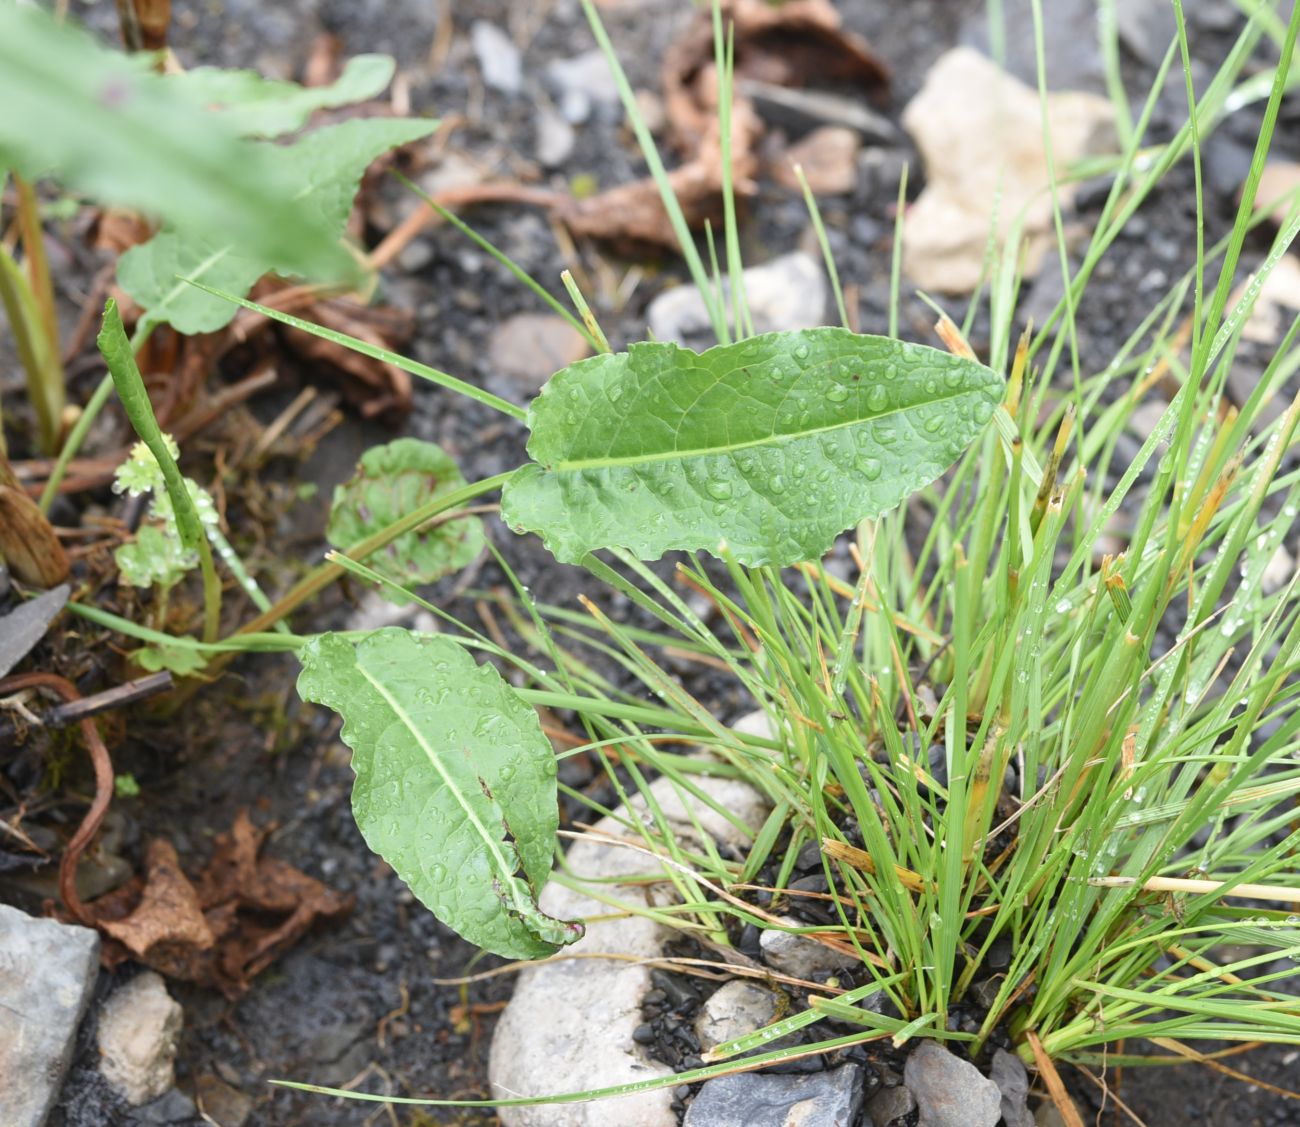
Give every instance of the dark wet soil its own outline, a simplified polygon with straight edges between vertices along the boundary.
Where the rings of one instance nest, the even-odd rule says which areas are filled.
[[[176,714],[142,707],[131,713],[129,738],[115,751],[117,771],[133,773],[143,793],[116,802],[124,857],[135,863],[150,835],[169,836],[192,872],[201,867],[215,835],[243,808],[274,830],[267,849],[357,900],[347,922],[318,930],[258,978],[238,1002],[183,984],[171,985],[187,1014],[176,1083],[190,1097],[225,1084],[252,1099],[247,1127],[372,1123],[491,1123],[491,1112],[383,1111],[270,1086],[284,1078],[393,1094],[472,1098],[486,1095],[484,1064],[494,1013],[509,995],[506,976],[463,988],[434,982],[493,965],[437,923],[363,844],[349,812],[350,772],[331,717],[298,704],[289,658],[243,660]],[[539,75],[548,61],[586,52],[593,44],[575,0],[517,3],[497,0],[306,0],[271,5],[251,0],[178,0],[172,41],[184,63],[253,66],[275,75],[299,76],[315,35],[327,30],[341,37],[346,55],[375,50],[396,56],[416,113],[465,114],[451,147],[508,174],[535,177],[535,104],[483,90],[466,33],[475,18],[496,22],[525,44],[525,75]],[[509,313],[537,308],[536,300],[454,232],[443,229],[421,236],[420,251],[386,273],[380,298],[416,315],[415,357],[508,394],[486,360],[493,327]],[[1181,168],[1162,187],[1099,268],[1078,313],[1084,371],[1102,368],[1150,304],[1194,260],[1190,168]],[[914,151],[902,141],[885,149],[854,195],[826,201],[823,212],[843,280],[857,286],[861,328],[882,332],[887,322],[889,256],[897,169],[910,160],[914,193],[921,185]],[[969,0],[914,0],[906,5],[847,0],[837,7],[894,68],[894,87],[884,111],[895,121],[936,57],[954,43],[988,41],[982,5]],[[1150,1126],[1300,1123],[1295,1105],[1218,1073],[1182,1068],[1125,1072],[1120,1087],[1125,1102]],[[500,472],[520,460],[523,433],[477,405],[422,385],[403,431],[442,443],[473,479]],[[321,489],[266,530],[275,554],[304,564],[319,558],[325,501],[365,447],[397,432],[350,417],[298,472]],[[106,1089],[97,1071],[91,1023],[53,1123],[80,1126],[204,1122],[183,1100],[132,1112]],[[635,86],[658,89],[658,59],[689,6],[668,0],[602,8]],[[556,290],[558,271],[568,264],[544,216],[515,208],[477,209],[472,221],[497,246]],[[745,225],[746,258],[755,262],[810,242],[806,212],[794,193],[764,182]],[[579,129],[576,148],[557,177],[593,175],[602,186],[640,175],[641,166],[618,123],[597,117]],[[645,277],[619,305],[598,296],[598,314],[614,346],[643,335],[645,306],[654,293],[683,274],[677,261],[634,262],[605,257],[614,277],[642,265]],[[1209,219],[1218,230],[1229,222],[1256,120],[1240,113],[1212,140]],[[557,565],[535,544],[495,527],[496,542],[537,598],[569,605],[589,585],[578,570]],[[1087,5],[1055,0],[1043,5],[1061,28],[1049,84],[1097,84],[1087,36],[1068,32]],[[1262,1079],[1294,1088],[1299,1051],[1283,1047],[1232,1059],[1233,1066]],[[1205,1],[1198,63],[1213,65],[1233,25],[1232,4]],[[744,705],[697,671],[688,687],[729,716]],[[333,592],[303,628],[339,622],[348,613],[348,592]],[[1040,320],[1056,299],[1051,268],[1029,289],[1028,308]],[[933,317],[919,300],[906,301],[903,333],[926,340]],[[1172,94],[1156,114],[1157,129],[1170,130],[1185,108]],[[449,12],[455,28],[437,68],[429,61]],[[1144,89],[1152,67],[1129,57],[1127,78]],[[1026,69],[1021,33],[1009,36],[1013,68]],[[252,407],[264,423],[284,404],[274,396]],[[1027,3],[1007,3],[1009,22],[1021,32]],[[108,32],[112,7],[98,6],[87,17]],[[1082,1108],[1098,1094],[1082,1079],[1074,1086]],[[132,970],[101,975],[100,996]],[[987,332],[977,316],[971,336],[978,350]],[[597,274],[598,250],[584,247],[585,264]],[[1284,130],[1293,142],[1300,130],[1293,113]],[[485,568],[481,585],[500,580]]]

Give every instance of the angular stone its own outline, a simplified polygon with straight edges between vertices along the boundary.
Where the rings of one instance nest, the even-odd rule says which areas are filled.
[[[916,1106],[916,1101],[910,1090],[903,1085],[882,1088],[868,1101],[868,1112],[871,1119],[872,1127],[892,1127],[911,1113]]]
[[[766,964],[779,972],[801,979],[810,979],[817,975],[831,973],[856,965],[859,961],[856,956],[839,952],[811,938],[774,929],[762,931],[760,944]],[[807,926],[790,917],[780,917],[782,923],[795,928]]]
[[[1296,571],[1297,561],[1284,546],[1279,545],[1270,558],[1261,575],[1261,587],[1265,594],[1273,594],[1291,581]]]
[[[775,1021],[779,1008],[779,999],[772,990],[745,980],[734,980],[725,984],[705,1001],[696,1019],[695,1027],[702,1051],[709,1051],[718,1045],[752,1033]]]
[[[77,1029],[91,995],[97,975],[100,940],[93,930],[29,916],[11,907],[0,904],[0,1123],[10,1127],[40,1127],[56,1100],[69,1063]]]
[[[907,1058],[903,1078],[916,1100],[920,1112],[917,1127],[995,1127],[1001,1116],[1001,1092],[996,1084],[982,1075],[974,1065],[954,1055],[936,1042],[927,1040],[920,1043]]]
[[[807,328],[824,324],[828,287],[821,264],[806,253],[794,252],[745,270],[743,276],[744,290],[756,333]],[[712,327],[704,301],[695,285],[682,285],[666,291],[652,301],[647,312],[648,325],[656,340],[670,340],[689,347],[707,346],[712,341]],[[729,286],[724,282],[724,296],[730,294]]]
[[[580,124],[587,121],[597,110],[604,117],[614,117],[618,112],[620,99],[618,89],[606,59],[598,48],[574,57],[550,61],[546,69],[547,79],[556,91],[560,111],[570,124]]]
[[[1052,240],[1052,200],[1038,93],[971,48],[957,48],[943,55],[928,74],[923,88],[904,110],[903,123],[915,139],[926,168],[926,188],[909,209],[904,226],[903,266],[909,278],[922,289],[947,293],[969,293],[981,278],[990,227],[996,217],[999,244],[1018,232],[1024,241],[1023,273],[1035,274]],[[1114,148],[1114,110],[1107,98],[1080,92],[1049,93],[1046,113],[1057,172],[1081,157]],[[1056,198],[1065,210],[1073,203],[1075,186],[1058,182]]]
[[[147,970],[116,989],[102,1008],[98,1029],[98,1042],[101,1055],[100,1071],[112,1086],[132,1105],[139,1106],[157,1099],[169,1090],[174,1082],[173,1066],[183,1019],[182,1007],[168,994],[162,976]]]
[[[585,337],[568,322],[554,314],[520,313],[504,319],[494,330],[489,346],[489,361],[494,371],[507,377],[526,395],[535,395],[553,374],[590,354],[590,347]]]
[[[485,84],[502,93],[512,96],[520,91],[522,80],[522,65],[519,50],[507,34],[493,23],[485,20],[475,20],[470,29],[471,43]]]
[[[524,971],[494,1033],[489,1062],[489,1079],[497,1096],[540,1095],[601,1087],[673,1075],[671,1067],[651,1059],[632,1036],[642,1021],[641,1002],[651,986],[649,967],[628,962],[626,957],[650,959],[661,955],[669,930],[645,916],[591,920],[583,938],[565,952],[585,956],[616,953],[621,959],[563,958]],[[609,1100],[577,1104],[499,1109],[502,1127],[604,1127],[613,1123],[652,1127],[677,1127],[671,1087]],[[605,882],[652,871],[655,862],[640,852],[591,839],[576,841],[567,852],[568,865],[577,875]],[[543,912],[559,918],[574,919],[610,913],[608,905],[551,881],[538,899]],[[656,800],[687,848],[699,848],[695,828],[686,817],[684,802],[669,778],[663,776],[651,785]],[[751,828],[756,830],[767,810],[760,801],[735,794],[735,781],[697,777],[696,784],[733,812],[742,801],[756,813]],[[646,885],[602,883],[603,891],[626,902],[645,901]],[[624,821],[609,816],[596,823],[592,834],[633,840]],[[718,814],[701,805],[695,814],[707,831]],[[646,817],[643,804],[633,816]]]
[[[572,153],[576,142],[575,131],[568,121],[547,105],[538,106],[536,121],[536,158],[545,168],[555,168],[564,164]]]
[[[812,192],[818,195],[848,194],[854,190],[857,177],[857,157],[860,146],[857,135],[852,130],[842,127],[826,126],[815,130],[806,137],[790,146],[782,158],[777,161],[773,170],[774,178],[785,186],[797,189],[801,188],[795,169],[801,168]]]
[[[859,1065],[845,1064],[833,1070],[802,1075],[744,1073],[718,1077],[706,1082],[687,1109],[681,1127],[844,1127],[855,1122],[863,1100],[863,1074]]]
[[[1034,1118],[1027,1106],[1029,1082],[1027,1071],[1022,1061],[1016,1056],[1000,1048],[993,1053],[990,1072],[992,1080],[997,1086],[1001,1094],[1001,1109],[1005,1127],[1035,1127]]]
[[[1256,212],[1262,208],[1272,206],[1271,220],[1278,225],[1283,224],[1295,202],[1295,191],[1300,185],[1300,163],[1281,161],[1268,161],[1265,165],[1257,188],[1254,205]]]

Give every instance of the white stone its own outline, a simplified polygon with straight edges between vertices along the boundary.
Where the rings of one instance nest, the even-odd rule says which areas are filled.
[[[772,990],[749,981],[736,979],[724,984],[705,1001],[696,1019],[695,1028],[702,1050],[708,1051],[719,1045],[757,1031],[775,1020],[779,1009],[779,999]]]
[[[598,48],[568,59],[556,59],[549,63],[546,69],[547,78],[556,90],[560,113],[572,124],[582,124],[597,110],[606,111],[602,116],[615,114],[620,102],[619,92],[608,63],[602,52]]]
[[[485,20],[475,20],[470,29],[471,42],[485,84],[505,94],[511,95],[519,93],[522,80],[522,65],[519,50],[507,34],[494,24]]]
[[[859,964],[860,960],[856,955],[845,954],[808,937],[774,929],[763,930],[759,939],[765,962],[773,969],[796,978],[809,979],[819,974],[833,973]],[[790,917],[778,917],[781,923],[792,928],[800,928],[808,926]]]
[[[743,274],[745,296],[757,333],[815,327],[825,323],[828,287],[822,265],[806,253],[795,252],[774,259],[763,265],[746,269]],[[647,315],[650,330],[656,340],[668,340],[684,345],[698,344],[701,337],[711,337],[712,329],[706,305],[697,287],[693,285],[682,285],[666,291],[651,302]],[[730,288],[724,281],[724,295],[729,296]]]
[[[584,937],[554,961],[524,970],[494,1032],[488,1072],[495,1097],[556,1094],[672,1075],[672,1068],[651,1059],[631,1035],[642,1021],[641,1004],[651,982],[649,968],[625,959],[659,957],[670,930],[643,916],[590,920]],[[615,1123],[632,1127],[676,1127],[671,1087],[615,1099],[577,1104],[499,1109],[502,1127],[603,1127]],[[655,871],[655,860],[643,852],[595,840],[597,834],[637,842],[637,835],[615,816],[597,821],[591,839],[577,841],[567,852],[568,867],[607,895],[628,903],[646,905],[646,885],[595,884],[596,880],[632,876]],[[551,881],[538,899],[542,910],[558,918],[573,919],[612,914],[611,906]],[[757,830],[768,808],[754,792],[731,780],[697,776],[698,788],[748,818],[751,830]],[[666,776],[650,785],[655,798],[672,823],[678,840],[691,849],[700,846],[683,798]],[[735,827],[707,807],[694,808],[699,822],[708,832],[735,833]],[[606,961],[588,957],[606,953],[625,957]],[[634,816],[646,817],[643,804]]]
[[[1261,588],[1265,594],[1272,594],[1290,582],[1295,574],[1297,562],[1284,546],[1279,546],[1270,558],[1261,575]]]
[[[115,990],[104,1005],[98,1026],[98,1041],[101,1057],[100,1070],[110,1085],[132,1105],[139,1106],[158,1098],[171,1088],[174,1082],[174,1062],[183,1019],[182,1007],[168,994],[162,976],[147,970]]]
[[[990,228],[996,215],[998,242],[1004,243],[1018,231],[1025,239],[1023,274],[1033,276],[1052,240],[1053,221],[1046,146],[1038,93],[969,46],[949,51],[934,64],[922,88],[905,109],[902,122],[913,136],[926,166],[926,187],[905,215],[903,265],[909,279],[924,290],[962,294],[973,290],[982,275]],[[1058,183],[1057,198],[1063,208],[1070,206],[1076,188],[1062,181],[1069,164],[1086,155],[1114,149],[1114,112],[1109,100],[1086,92],[1048,93],[1047,122]]]
[[[536,121],[536,155],[539,162],[546,168],[556,168],[564,164],[572,153],[576,142],[576,134],[571,124],[557,112],[547,105],[538,106]]]
[[[36,917],[0,904],[0,1123],[8,1127],[41,1127],[58,1095],[69,1063],[76,1032],[96,981],[100,943],[96,931]]]
[[[431,612],[414,604],[399,605],[390,601],[377,591],[367,590],[361,596],[356,607],[350,612],[345,623],[345,629],[352,631],[368,631],[390,626],[400,626],[424,633],[437,633],[439,629],[437,621]]]
[[[1242,337],[1246,340],[1267,345],[1275,344],[1282,336],[1300,308],[1300,261],[1291,255],[1283,255],[1261,284],[1256,300],[1242,328]],[[1230,297],[1229,309],[1233,307],[1245,294],[1248,281],[1237,288]]]

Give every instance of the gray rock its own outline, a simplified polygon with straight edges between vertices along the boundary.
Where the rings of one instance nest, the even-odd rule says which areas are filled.
[[[795,252],[745,270],[743,275],[745,294],[757,333],[814,327],[825,323],[828,286],[820,263],[807,254]],[[713,337],[706,304],[694,285],[684,285],[669,290],[653,299],[647,312],[649,328],[656,339],[673,341],[688,346],[699,346]],[[724,294],[729,295],[729,288],[724,281]]]
[[[619,960],[562,959],[524,970],[494,1032],[489,1061],[489,1080],[496,1096],[539,1095],[601,1087],[673,1075],[671,1067],[650,1059],[632,1037],[641,1020],[641,1002],[651,985],[649,966],[626,961],[626,956],[650,959],[660,955],[669,930],[647,917],[633,915],[590,921],[584,937],[565,952],[585,956],[617,953]],[[499,1109],[503,1127],[601,1127],[613,1123],[650,1127],[677,1127],[671,1088],[666,1088],[593,1103]],[[645,854],[596,840],[579,840],[567,851],[568,866],[580,877],[605,882],[648,872],[654,864]],[[544,913],[571,920],[609,913],[609,906],[552,881],[543,889],[539,902]],[[768,811],[758,794],[739,795],[735,781],[701,777],[695,783],[756,830]],[[686,848],[699,848],[696,832],[672,780],[664,777],[651,784],[655,799]],[[629,816],[649,820],[643,799],[622,811],[623,821],[610,816],[596,823],[593,832],[627,840],[631,835],[624,820]],[[601,890],[626,902],[646,902],[646,885],[602,883]],[[702,805],[694,812],[705,832],[736,828],[714,811]]]
[[[735,980],[725,984],[705,1001],[696,1019],[695,1028],[702,1049],[708,1051],[721,1044],[752,1033],[776,1020],[780,1000],[772,990],[748,981]]]
[[[175,1125],[189,1126],[199,1120],[198,1110],[193,1100],[176,1088],[172,1088],[166,1093],[149,1103],[137,1109],[133,1117],[133,1122],[151,1127],[171,1127]],[[213,1116],[205,1122],[218,1122],[223,1127],[235,1127],[234,1123],[228,1123]]]
[[[35,645],[44,635],[50,623],[66,603],[70,593],[70,586],[62,583],[0,617],[0,677],[5,676]]]
[[[951,1053],[936,1042],[927,1040],[920,1043],[907,1058],[903,1078],[916,1100],[920,1113],[917,1127],[994,1127],[1001,1115],[1001,1092],[996,1084],[983,1076],[975,1066]]]
[[[740,93],[751,98],[757,111],[763,119],[796,134],[802,134],[824,126],[842,127],[852,130],[869,143],[891,143],[898,138],[898,131],[889,120],[871,110],[859,100],[823,91],[802,90],[754,80],[741,80],[737,85]]]
[[[572,125],[562,116],[548,105],[543,105],[538,108],[536,120],[536,158],[545,168],[552,169],[561,166],[568,160],[575,146],[576,135]]]
[[[507,34],[494,24],[485,20],[475,20],[470,29],[470,39],[485,85],[507,95],[514,95],[519,92],[522,82],[522,64],[519,50]]]
[[[1027,1071],[1022,1061],[1017,1056],[999,1048],[993,1054],[991,1068],[991,1078],[1001,1092],[1001,1112],[1006,1127],[1035,1127],[1034,1118],[1027,1106],[1029,1082]]]
[[[1105,70],[1100,50],[1098,31],[1098,6],[1095,0],[1052,0],[1043,7],[1043,46],[1047,86],[1051,90],[1079,89],[1105,93]],[[1037,86],[1037,55],[1033,0],[1002,0],[1000,36],[1007,70],[1022,81]],[[995,53],[990,42],[990,19],[981,7],[977,16],[972,8],[960,35],[961,42],[991,56]],[[1139,0],[1119,0],[1115,8],[1123,8]]]
[[[96,980],[100,942],[95,931],[35,917],[0,904],[0,1122],[9,1127],[40,1127],[55,1101],[68,1066],[75,1035]]]
[[[859,1065],[847,1064],[830,1071],[799,1075],[746,1073],[718,1077],[706,1082],[688,1108],[681,1127],[846,1127],[855,1122],[863,1100],[863,1074]]]
[[[841,953],[815,940],[785,931],[764,930],[759,939],[765,962],[775,970],[796,978],[809,979],[817,975],[835,972],[857,964],[858,960],[856,956]],[[788,917],[780,917],[782,923],[798,928],[808,926]]]
[[[1114,6],[1116,29],[1121,43],[1139,60],[1153,66],[1159,63],[1165,51],[1175,36],[1177,27],[1174,6],[1164,0],[1124,0]]]
[[[103,1007],[98,1025],[98,1043],[101,1056],[100,1071],[113,1088],[135,1107],[161,1098],[174,1084],[174,1064],[183,1018],[182,1007],[168,994],[162,976],[146,970],[115,990]]]
[[[546,76],[556,95],[561,114],[571,124],[585,123],[595,112],[605,119],[616,119],[619,113],[620,99],[618,89],[603,53],[597,48],[572,58],[552,60],[546,67]]]
[[[890,1127],[898,1121],[909,1115],[916,1106],[915,1098],[906,1086],[899,1085],[892,1087],[884,1087],[874,1095],[868,1103],[868,1112],[871,1119],[872,1127]]]

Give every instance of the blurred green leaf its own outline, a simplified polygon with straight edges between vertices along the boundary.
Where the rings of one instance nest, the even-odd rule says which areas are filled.
[[[126,252],[118,262],[118,280],[125,290],[146,310],[146,321],[170,324],[184,334],[213,331],[227,324],[238,310],[236,305],[186,283],[189,278],[242,297],[257,279],[269,272],[296,273],[293,259],[282,256],[270,245],[253,249],[234,243],[217,229],[169,224],[149,241]],[[333,245],[342,236],[361,178],[375,158],[394,147],[430,134],[438,123],[428,119],[369,118],[351,121],[319,129],[289,146],[261,146],[274,155],[285,197]]]
[[[170,77],[166,80],[201,107],[208,110],[224,126],[244,136],[275,137],[300,129],[314,110],[342,106],[372,98],[382,92],[391,80],[395,69],[394,61],[387,55],[361,55],[350,59],[335,82],[322,87],[306,87],[290,82],[266,79],[253,71],[201,67]]]
[[[201,671],[207,663],[207,659],[196,650],[182,646],[173,646],[161,645],[143,647],[132,652],[131,656],[139,667],[148,672],[159,672],[165,669],[181,677],[191,676]]]
[[[166,219],[194,233],[223,238],[228,245],[271,257],[277,264],[308,274],[336,273],[347,260],[317,214],[296,204],[288,166],[272,147],[240,139],[234,128],[177,93],[170,81],[145,69],[144,62],[101,47],[86,32],[54,21],[42,10],[0,3],[0,167],[11,167],[29,179],[53,175],[66,187],[104,202],[128,206]]]

